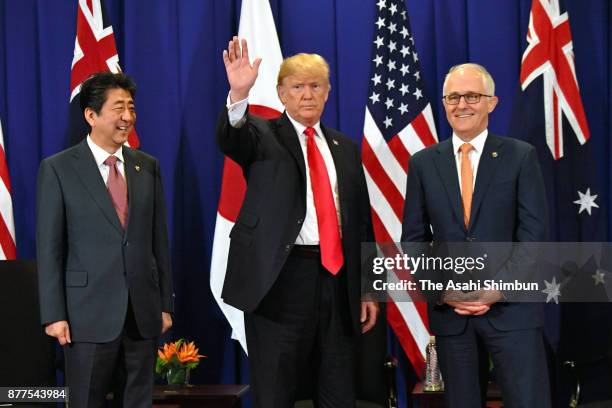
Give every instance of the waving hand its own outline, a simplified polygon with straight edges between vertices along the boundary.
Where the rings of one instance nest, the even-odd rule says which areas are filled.
[[[230,99],[232,103],[239,101],[248,97],[249,92],[254,84],[258,74],[259,67],[261,63],[261,58],[257,58],[251,66],[249,59],[247,42],[244,38],[240,41],[235,35],[228,45],[228,49],[223,51],[223,59],[230,88]]]

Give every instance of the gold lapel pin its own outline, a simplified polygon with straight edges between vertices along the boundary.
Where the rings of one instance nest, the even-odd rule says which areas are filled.
[[[492,154],[491,154],[493,158],[494,158],[498,157],[498,153],[496,152],[492,152]]]
[[[140,171],[140,166],[139,165],[135,165],[135,169],[137,173],[138,172]]]

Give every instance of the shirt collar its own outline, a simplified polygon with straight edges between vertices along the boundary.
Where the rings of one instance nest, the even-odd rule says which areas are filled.
[[[98,167],[102,165],[106,159],[111,155],[99,146],[92,140],[90,135],[88,133],[87,138],[87,142],[90,149],[94,157],[96,163]],[[122,163],[124,162],[123,157],[123,149],[119,148],[113,155],[117,157]]]
[[[485,129],[479,134],[469,142],[473,146],[475,151],[482,154],[487,137],[488,133],[488,129]],[[453,146],[453,150],[455,154],[459,151],[459,149],[465,142],[459,138],[455,132],[453,132],[452,141]]]
[[[304,134],[304,130],[308,127],[300,123],[294,119],[285,111],[286,114],[296,131],[298,135],[300,135]],[[320,125],[320,121],[313,126],[312,126],[315,130],[316,131],[316,135],[322,137],[322,131]]]

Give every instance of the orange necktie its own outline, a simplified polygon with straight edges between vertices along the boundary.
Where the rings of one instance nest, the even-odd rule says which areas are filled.
[[[311,127],[307,127],[304,132],[307,137],[307,156],[311,185],[313,192],[315,208],[317,217],[322,265],[332,274],[337,274],[343,265],[344,261],[337,214],[331,186],[326,166],[323,158],[315,142],[315,129]]]
[[[461,194],[464,212],[464,221],[466,228],[469,226],[473,189],[473,171],[469,155],[470,150],[471,151],[475,149],[470,143],[465,143],[460,146],[460,153],[461,155],[460,160],[461,182]]]

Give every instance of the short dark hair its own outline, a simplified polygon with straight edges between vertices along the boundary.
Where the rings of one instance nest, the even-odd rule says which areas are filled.
[[[107,99],[107,90],[112,89],[123,89],[129,92],[132,98],[135,98],[136,86],[133,80],[124,73],[114,73],[106,71],[107,72],[98,72],[87,79],[82,83],[80,93],[80,108],[84,114],[86,108],[90,108],[98,115]]]

